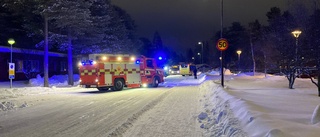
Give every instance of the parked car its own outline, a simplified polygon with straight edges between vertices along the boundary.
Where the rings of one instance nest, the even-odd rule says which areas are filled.
[[[169,70],[169,75],[179,75],[180,74],[179,65],[174,65],[170,67]]]

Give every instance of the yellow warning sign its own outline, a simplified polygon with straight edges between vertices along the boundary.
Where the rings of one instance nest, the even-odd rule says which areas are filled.
[[[10,69],[12,70],[9,70],[9,75],[15,75],[14,70]]]

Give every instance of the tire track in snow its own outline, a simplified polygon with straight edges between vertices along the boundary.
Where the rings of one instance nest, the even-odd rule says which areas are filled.
[[[129,128],[133,126],[132,125],[142,114],[151,109],[155,106],[171,93],[170,90],[172,89],[165,91],[165,93],[164,93],[159,97],[145,106],[139,111],[127,119],[127,121],[122,124],[118,127],[112,132],[107,136],[111,137],[118,137],[122,136],[123,132],[124,134]]]

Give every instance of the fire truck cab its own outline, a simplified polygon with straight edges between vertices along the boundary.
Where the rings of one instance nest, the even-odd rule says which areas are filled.
[[[126,55],[104,54],[89,54],[87,59],[86,57],[79,63],[80,85],[89,88],[93,87],[98,89],[99,91],[106,90],[110,88],[115,91],[119,91],[123,89],[123,87],[133,88],[140,87],[158,87],[158,84],[164,82],[164,71],[157,67],[156,60],[152,58],[148,58],[144,56],[140,56],[137,58],[134,56]]]

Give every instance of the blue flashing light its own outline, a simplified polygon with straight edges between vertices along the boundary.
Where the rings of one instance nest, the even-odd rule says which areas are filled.
[[[160,56],[157,58],[160,60],[162,60],[162,57]]]
[[[136,64],[140,64],[140,60],[136,60],[135,62]]]

